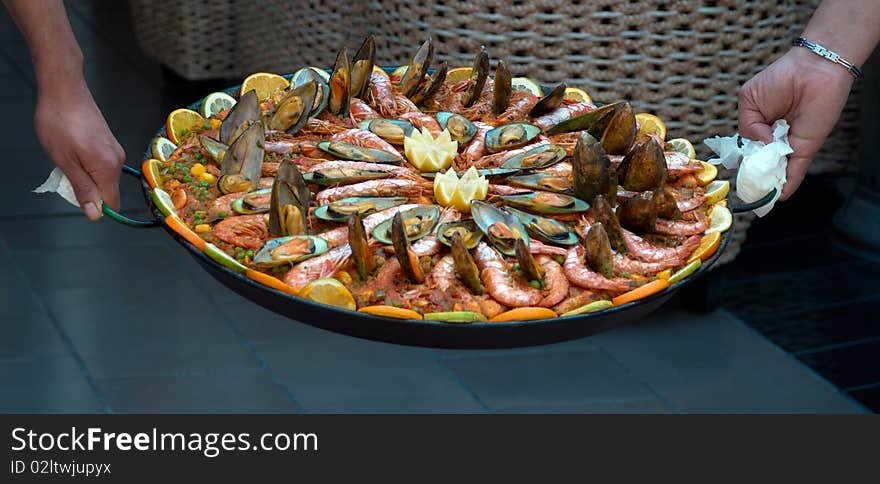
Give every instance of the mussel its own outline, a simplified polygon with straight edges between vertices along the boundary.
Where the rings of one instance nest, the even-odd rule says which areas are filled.
[[[544,169],[564,159],[567,155],[566,151],[563,147],[551,143],[547,143],[535,147],[510,158],[501,165],[502,168],[508,168],[521,170]]]
[[[349,58],[345,46],[339,52],[336,59],[334,67],[329,79],[330,92],[328,106],[330,113],[344,118],[348,117],[350,108],[351,88],[351,74]]]
[[[460,232],[455,232],[450,239],[451,252],[453,257],[454,265],[459,278],[470,291],[477,295],[483,294],[484,289],[481,283],[479,270],[472,257],[469,251],[470,248]]]
[[[669,219],[682,219],[682,213],[678,207],[676,199],[669,189],[663,187],[659,187],[654,190],[654,199],[657,207],[658,217]]]
[[[218,181],[218,189],[225,194],[253,190],[257,188],[261,174],[261,169],[264,152],[264,144],[265,140],[263,128],[261,122],[252,122],[247,130],[239,136],[226,152],[221,163],[221,175]]]
[[[209,157],[219,164],[221,165],[226,152],[230,147],[226,144],[204,135],[199,135],[199,140],[203,150],[207,153]]]
[[[548,130],[548,135],[587,130],[592,135],[599,140],[606,152],[613,155],[626,154],[634,141],[637,131],[635,118],[632,107],[628,102],[620,101],[593,110],[579,116],[574,117],[559,123]]]
[[[593,270],[609,278],[613,277],[613,260],[610,242],[607,234],[602,223],[598,222],[591,225],[584,236],[584,244],[586,255],[586,264]]]
[[[330,90],[329,86],[325,79],[317,70],[317,68],[309,67],[300,69],[292,76],[290,89],[294,89],[307,82],[314,81],[317,86],[316,95],[310,115],[312,117],[316,117],[327,107]]]
[[[388,142],[397,145],[403,145],[405,137],[410,135],[415,127],[409,122],[395,119],[371,118],[360,122],[358,126],[362,129],[368,130]]]
[[[235,212],[246,215],[260,213],[264,213],[269,211],[271,196],[271,189],[267,188],[258,190],[248,193],[232,202],[231,207]]]
[[[462,221],[448,222],[440,225],[437,230],[437,236],[442,244],[452,247],[452,239],[456,234],[459,235],[464,245],[467,249],[471,249],[475,248],[482,238],[483,234],[472,219],[460,220]]]
[[[597,195],[593,200],[590,215],[597,221],[602,224],[612,247],[618,252],[623,253],[628,252],[628,248],[624,240],[620,224],[615,211],[603,195]]]
[[[350,168],[338,167],[332,168],[320,168],[303,174],[304,180],[309,183],[313,183],[324,186],[350,184],[368,180],[387,178],[393,175],[391,173],[383,171],[369,171]]]
[[[507,178],[507,184],[511,186],[520,187],[535,190],[539,190],[560,193],[572,193],[572,184],[569,178],[564,176],[554,175],[547,173],[531,173],[533,174],[518,175]]]
[[[528,281],[537,281],[542,289],[544,286],[544,272],[543,268],[534,258],[529,248],[526,244],[523,239],[517,239],[514,244],[514,250],[520,269]]]
[[[398,85],[402,94],[408,97],[414,94],[418,89],[425,77],[430,67],[433,57],[433,43],[430,36],[420,47],[414,55],[407,66],[406,70],[403,74]]]
[[[438,112],[435,116],[441,128],[446,129],[450,134],[452,140],[457,141],[460,145],[469,142],[477,132],[476,126],[467,118],[458,113],[446,112]]]
[[[415,241],[430,234],[438,223],[441,212],[440,206],[435,205],[422,205],[397,213],[401,216],[407,237],[409,241]],[[388,219],[379,224],[373,229],[371,234],[374,239],[384,244],[392,244],[393,242],[390,232],[392,223],[392,219]]]
[[[504,204],[527,210],[532,212],[552,214],[573,213],[583,212],[589,209],[590,204],[578,198],[565,194],[550,192],[537,191],[535,192],[528,192],[498,196],[498,200]]]
[[[310,201],[310,193],[301,174],[296,166],[289,160],[284,160],[279,167],[272,188],[269,213],[269,221],[268,228],[271,235],[307,235],[309,232],[308,213]]]
[[[290,90],[274,109],[272,113],[268,118],[266,124],[269,129],[286,132],[289,134],[294,134],[302,128],[308,120],[313,107],[318,88],[317,82],[313,78],[308,81]]]
[[[237,103],[231,109],[221,124],[220,131],[220,142],[229,145],[235,141],[248,127],[252,123],[260,121],[261,115],[259,99],[255,90],[250,90],[242,95]]]
[[[475,200],[472,204],[471,213],[477,226],[486,236],[492,244],[496,248],[503,254],[507,256],[515,256],[515,241],[522,238],[526,245],[530,246],[530,239],[525,229],[519,219],[510,213],[484,201]]]
[[[439,90],[439,89],[445,81],[448,70],[448,63],[443,61],[430,78],[430,82],[426,83],[426,87],[420,90],[413,95],[410,99],[417,105],[422,105],[434,97]]]
[[[638,191],[652,190],[662,186],[667,177],[667,169],[666,160],[662,148],[655,138],[648,136],[639,138],[631,150],[624,158],[618,169],[620,185],[627,190]]]
[[[322,141],[317,144],[319,149],[341,159],[345,160],[360,161],[376,163],[387,163],[398,164],[402,162],[403,158],[398,154],[376,149],[363,147],[352,144],[339,141]]]
[[[348,236],[349,244],[351,249],[353,265],[360,278],[364,280],[372,273],[376,265],[375,261],[369,247],[366,231],[359,213],[355,210],[348,220]]]
[[[585,131],[580,133],[574,151],[572,163],[572,186],[574,194],[584,200],[592,200],[598,195],[602,195],[613,204],[616,202],[617,178],[613,167],[605,151],[597,140]]]
[[[361,216],[365,216],[382,210],[407,203],[407,198],[403,197],[350,197],[334,201],[316,208],[313,213],[314,216],[323,220],[335,222],[341,222],[347,220],[354,214]]]
[[[493,89],[492,110],[493,114],[498,115],[504,112],[508,109],[512,90],[512,78],[506,63],[503,59],[498,61],[495,71]]]
[[[376,49],[374,35],[368,35],[363,42],[351,61],[351,97],[363,98],[365,93],[369,88],[369,84],[373,69]]]
[[[391,220],[390,233],[390,237],[395,251],[395,255],[405,276],[412,282],[417,283],[422,283],[425,279],[424,273],[419,263],[419,259],[411,247],[408,235],[409,229],[401,213],[397,212]]]
[[[328,243],[320,237],[304,235],[294,235],[271,239],[254,255],[253,262],[256,267],[265,269],[299,262],[324,253],[329,249]]]
[[[534,117],[539,117],[552,111],[559,107],[564,97],[567,86],[563,82],[554,88],[545,96],[536,103],[529,112],[529,116]]]
[[[516,122],[503,125],[495,128],[486,133],[486,139],[485,143],[487,151],[493,153],[521,147],[529,143],[541,133],[541,128],[531,124],[523,122]]]
[[[570,230],[566,225],[554,219],[549,218],[525,212],[512,207],[506,207],[505,210],[518,218],[522,223],[530,235],[550,244],[569,246],[574,245],[578,243],[577,235]]]
[[[653,232],[658,214],[658,209],[655,201],[653,192],[649,191],[645,191],[624,201],[618,209],[618,217],[621,225],[637,233],[641,234]]]
[[[475,57],[473,64],[469,83],[466,91],[462,98],[463,107],[471,107],[479,98],[482,92],[488,77],[489,65],[489,57],[484,46],[481,46]]]

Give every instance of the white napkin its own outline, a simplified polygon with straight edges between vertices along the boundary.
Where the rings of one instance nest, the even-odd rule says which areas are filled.
[[[789,125],[783,118],[773,124],[773,141],[769,144],[759,141],[742,138],[742,148],[738,144],[739,133],[729,137],[715,137],[704,140],[704,144],[715,152],[721,158],[709,161],[713,164],[721,164],[728,169],[739,168],[736,179],[736,193],[744,202],[753,202],[760,199],[775,187],[777,191],[775,197],[766,205],[752,211],[760,217],[769,213],[782,193],[782,189],[786,181],[787,155],[793,152],[787,137]]]
[[[60,169],[56,167],[50,174],[47,180],[41,185],[33,190],[34,193],[56,193],[68,202],[76,207],[80,206],[77,200],[75,193],[69,180]]]

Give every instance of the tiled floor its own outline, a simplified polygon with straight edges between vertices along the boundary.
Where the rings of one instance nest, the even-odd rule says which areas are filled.
[[[206,275],[163,231],[127,229],[106,219],[92,225],[56,197],[29,194],[51,169],[29,125],[35,94],[27,52],[5,13],[0,14],[0,99],[5,119],[18,120],[4,125],[4,146],[17,166],[16,176],[1,179],[0,202],[6,208],[0,216],[0,412],[782,412],[861,412],[865,409],[724,309],[705,316],[686,313],[674,301],[643,323],[583,340],[531,348],[489,351],[424,349],[367,341],[331,333],[278,316],[235,295]],[[72,21],[88,58],[87,73],[99,103],[132,162],[139,160],[144,145],[170,108],[189,102],[202,88],[166,87],[158,67],[136,51],[123,2],[70,2]],[[126,180],[122,187],[125,211],[144,217],[143,201],[136,185]],[[856,389],[852,396],[878,395],[875,387]],[[849,333],[841,328],[838,340],[846,341]],[[842,368],[853,363],[845,358],[837,361]]]

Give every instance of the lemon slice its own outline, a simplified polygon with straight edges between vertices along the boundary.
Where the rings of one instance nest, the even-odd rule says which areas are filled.
[[[693,260],[681,269],[673,274],[669,278],[669,284],[671,285],[676,283],[684,279],[690,275],[698,269],[701,266],[702,262],[699,258]]]
[[[613,306],[612,302],[608,300],[598,300],[600,301],[595,301],[570,311],[564,313],[560,315],[562,317],[578,315],[590,313],[600,311],[609,308]]]
[[[170,113],[166,121],[166,133],[171,142],[175,144],[179,144],[181,140],[191,134],[195,128],[204,125],[205,119],[197,112],[187,109],[177,109]]]
[[[434,193],[436,201],[443,206],[450,206],[457,190],[459,180],[454,170],[450,169],[445,173],[436,175],[434,179]]]
[[[435,139],[425,127],[420,131],[414,130],[411,135],[404,138],[404,150],[406,158],[418,169],[423,172],[437,172],[447,169],[451,164],[457,153],[458,143],[452,139],[449,131],[445,130]]]
[[[445,173],[437,175],[434,180],[434,192],[436,201],[442,206],[455,208],[462,212],[470,212],[473,200],[485,200],[488,190],[488,180],[473,167],[470,167],[460,179],[451,168]]]
[[[222,92],[214,92],[205,97],[201,104],[200,111],[201,115],[207,118],[211,117],[224,110],[229,109],[236,104],[236,100],[231,96]]]
[[[696,155],[695,149],[689,140],[682,138],[676,138],[665,142],[665,151],[670,152],[677,152],[686,155],[690,159],[694,159]]]
[[[583,102],[592,103],[592,100],[588,93],[581,89],[570,87],[566,87],[564,95],[564,99],[565,99],[577,102]]]
[[[712,182],[716,178],[718,171],[717,167],[704,161],[696,160],[702,165],[703,169],[695,174],[696,177],[700,185],[705,186]]]
[[[637,113],[635,117],[639,127],[639,133],[648,134],[655,134],[665,141],[667,130],[665,123],[656,116],[649,113]]]
[[[713,255],[720,245],[721,237],[721,232],[706,233],[701,239],[700,245],[698,247],[688,260],[689,263],[699,259],[704,261]]]
[[[175,144],[165,137],[159,136],[153,139],[151,148],[152,157],[161,161],[166,161],[177,148]]]
[[[459,67],[448,70],[445,82],[457,82],[469,79],[471,75],[472,71],[472,67]]]
[[[354,298],[348,289],[339,281],[333,278],[319,278],[306,285],[299,293],[300,297],[324,304],[354,311],[357,309]]]
[[[708,205],[712,205],[725,199],[729,192],[730,188],[730,182],[726,180],[714,180],[705,187],[705,203]]]
[[[392,77],[396,77],[397,79],[401,79],[408,69],[408,65],[402,65],[395,69],[391,74]]]
[[[733,219],[730,211],[727,207],[720,205],[713,205],[708,215],[709,217],[709,227],[704,234],[709,234],[717,232],[725,232],[731,227]]]
[[[543,97],[544,95],[543,91],[539,85],[530,79],[525,77],[516,77],[511,80],[512,89],[517,90],[521,90],[530,92],[534,95],[539,97]]]
[[[268,99],[278,92],[288,88],[289,86],[289,81],[280,75],[272,73],[260,72],[249,76],[243,81],[240,92],[242,95],[251,90],[256,90],[258,98],[263,102]]]

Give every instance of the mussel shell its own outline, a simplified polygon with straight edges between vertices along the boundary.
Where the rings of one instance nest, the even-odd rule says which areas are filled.
[[[434,97],[439,90],[439,89],[445,81],[448,71],[448,63],[444,60],[431,77],[431,81],[428,86],[414,94],[410,99],[417,105],[422,105]]]
[[[532,281],[538,281],[543,289],[544,283],[544,269],[534,258],[529,248],[522,239],[515,240],[514,248],[515,256],[519,264],[520,269],[527,280]]]
[[[562,102],[567,87],[565,83],[561,83],[551,90],[551,92],[537,102],[529,112],[529,116],[534,117],[539,117],[552,111],[559,107]]]
[[[618,217],[621,225],[637,233],[641,234],[653,232],[658,214],[657,204],[654,202],[653,192],[647,191],[641,193],[626,200],[622,203],[618,209]]]
[[[654,190],[654,199],[657,206],[658,216],[667,219],[678,219],[682,218],[682,213],[678,207],[675,197],[666,187],[660,187]]]
[[[590,208],[589,203],[569,195],[551,192],[538,191],[536,192],[528,192],[509,195],[502,195],[497,198],[504,204],[520,208],[533,212],[551,214],[574,213],[584,212]]]
[[[530,142],[541,133],[541,128],[531,124],[523,122],[516,122],[503,125],[495,128],[486,133],[486,149],[491,153],[522,147]]]
[[[629,251],[624,239],[619,221],[612,207],[603,195],[597,195],[593,200],[590,211],[593,218],[603,225],[612,248],[618,252],[624,253]]]
[[[308,212],[311,195],[299,170],[290,160],[283,160],[279,168],[272,187],[268,228],[271,235],[306,235],[309,229]],[[295,222],[289,219],[291,212],[290,207],[296,208],[301,219]],[[293,226],[305,233],[291,233]]]
[[[358,127],[369,131],[392,144],[403,145],[405,137],[410,135],[415,128],[410,122],[394,119],[376,118],[372,118],[360,122]]]
[[[198,138],[203,149],[208,155],[212,159],[219,164],[222,162],[226,152],[230,147],[226,144],[204,135],[199,135]]]
[[[489,57],[484,46],[481,46],[475,57],[468,86],[462,98],[463,107],[471,107],[479,98],[482,92],[488,77],[489,65]]]
[[[497,64],[495,72],[493,88],[492,110],[493,114],[498,115],[508,110],[510,98],[512,93],[512,77],[505,61],[501,58]]]
[[[398,154],[376,149],[367,148],[339,141],[322,141],[317,144],[319,149],[344,160],[361,161],[377,163],[387,163],[398,164],[403,161],[402,157]]]
[[[351,61],[351,96],[361,98],[368,89],[371,75],[373,70],[375,55],[375,39],[373,35],[368,35],[354,56]]]
[[[369,171],[346,168],[323,168],[304,173],[303,177],[306,182],[324,186],[350,184],[375,179],[379,179],[391,177],[391,173],[383,171]]]
[[[259,99],[255,90],[251,90],[240,96],[239,100],[231,109],[221,124],[220,131],[220,141],[228,145],[234,142],[243,131],[241,126],[251,123],[260,121],[261,115]]]
[[[454,267],[460,279],[469,290],[475,294],[479,295],[483,294],[484,290],[481,281],[479,270],[469,251],[470,247],[468,247],[460,233],[455,233],[450,241],[450,244]]]
[[[572,186],[574,195],[586,200],[592,200],[598,195],[604,195],[613,205],[616,201],[617,180],[616,173],[605,151],[599,142],[588,131],[582,131],[579,136],[574,151],[572,162]]]
[[[231,207],[237,213],[246,215],[260,213],[264,213],[269,211],[271,196],[271,187],[250,192],[232,202]]]
[[[261,167],[264,154],[264,144],[265,140],[263,128],[261,122],[253,122],[246,131],[239,136],[226,152],[221,163],[221,178],[218,182],[218,188],[226,194],[236,191],[249,191],[257,187],[261,173]],[[236,190],[236,188],[244,188],[245,180],[253,186],[245,190]]]
[[[482,239],[483,234],[472,219],[460,220],[462,221],[448,222],[440,225],[437,230],[437,236],[441,243],[450,247],[452,246],[452,236],[456,233],[460,234],[465,247],[469,250],[475,248]]]
[[[240,174],[230,174],[228,175],[221,175],[218,179],[217,186],[221,193],[228,194],[239,192],[248,192],[256,188],[257,184],[253,182],[246,177]]]
[[[609,278],[613,276],[613,257],[610,244],[609,239],[602,223],[598,222],[591,225],[584,237],[584,246],[586,254],[586,264],[593,270]]]
[[[535,190],[547,191],[559,193],[572,193],[572,181],[567,177],[555,175],[547,173],[532,173],[530,174],[512,176],[507,179],[507,184],[511,186],[520,187]]]
[[[253,262],[256,267],[261,268],[269,268],[291,263],[299,262],[324,253],[329,249],[328,243],[323,239],[317,236],[299,235],[295,235],[271,239],[265,243],[263,247],[254,255]],[[292,241],[304,241],[305,252],[299,253],[291,253],[287,254],[277,251],[278,248]]]
[[[357,213],[361,216],[365,216],[385,209],[403,204],[407,202],[407,198],[403,197],[351,197],[344,198],[316,208],[313,212],[314,216],[320,219],[335,222],[341,222],[349,219],[353,213]]]
[[[446,129],[450,134],[451,138],[461,144],[469,142],[477,132],[476,126],[467,118],[457,113],[447,112],[438,112],[435,116],[441,128]]]
[[[436,205],[420,205],[400,213],[407,231],[407,237],[409,241],[414,241],[424,237],[430,234],[436,226],[439,220],[441,212],[441,208]],[[391,232],[392,218],[382,222],[373,229],[371,234],[374,239],[384,244],[392,244]]]
[[[349,219],[348,228],[348,238],[352,256],[352,261],[356,271],[361,279],[365,279],[371,274],[375,267],[375,260],[370,250],[366,232],[361,218],[359,214],[354,212]]]
[[[564,159],[567,155],[565,148],[555,144],[549,143],[537,146],[527,151],[512,157],[503,163],[500,167],[521,170],[533,170],[546,168]]]
[[[476,200],[472,202],[471,213],[477,226],[486,236],[495,248],[505,255],[510,256],[515,256],[515,239],[522,238],[528,247],[530,241],[527,231],[518,218],[510,213],[484,201]]]
[[[647,136],[640,139],[625,157],[618,168],[620,184],[623,188],[632,191],[639,191],[652,190],[662,186],[667,177],[667,168],[665,156],[659,143],[653,137]]]
[[[328,106],[330,113],[344,118],[348,116],[350,108],[351,89],[351,74],[349,58],[345,46],[339,52],[329,81],[330,91]]]
[[[507,207],[504,209],[517,217],[522,223],[530,235],[550,244],[568,246],[575,245],[579,242],[577,235],[573,232],[564,224],[554,219],[549,218],[525,212],[512,207]]]
[[[294,89],[311,80],[316,81],[317,89],[313,107],[310,114],[311,117],[316,117],[327,107],[330,92],[329,85],[320,74],[318,74],[315,68],[308,67],[300,69],[292,76],[290,89]]]
[[[562,121],[548,129],[547,134],[552,135],[585,130],[590,131],[595,137],[600,138],[601,134],[614,112],[622,107],[623,102],[615,102],[617,103],[608,104],[589,111],[583,114]],[[600,134],[595,134],[597,130]]]
[[[417,283],[421,283],[425,281],[425,276],[420,266],[418,258],[411,248],[409,237],[408,237],[405,219],[401,212],[397,212],[391,219],[390,236],[395,251],[395,255],[405,276],[412,282]]]
[[[408,97],[416,92],[424,79],[430,67],[433,57],[433,42],[429,37],[419,48],[410,61],[406,70],[401,77],[399,84],[400,90],[403,95]]]
[[[613,155],[626,153],[634,141],[637,131],[634,113],[631,105],[623,100],[615,103],[603,106],[576,117],[565,120],[547,130],[549,135],[585,130],[598,139],[607,153]]]
[[[289,91],[281,101],[277,105],[267,121],[267,127],[274,130],[287,132],[289,134],[295,134],[305,125],[308,120],[313,107],[318,88],[317,82],[313,79]]]

